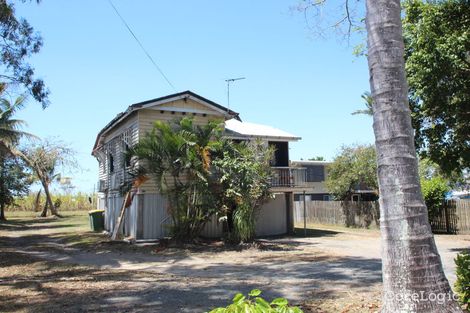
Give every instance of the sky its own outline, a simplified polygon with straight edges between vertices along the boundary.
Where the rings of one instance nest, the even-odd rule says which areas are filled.
[[[34,2],[16,5],[16,14],[25,18],[43,36],[44,48],[30,59],[38,77],[43,78],[50,89],[50,106],[44,110],[32,100],[17,116],[28,123],[26,130],[43,138],[54,138],[68,144],[76,151],[81,170],[72,174],[72,182],[80,191],[91,192],[96,188],[98,163],[90,154],[98,132],[117,114],[132,104],[186,90],[190,90],[222,105],[227,105],[226,78],[247,77],[230,85],[230,108],[240,113],[243,121],[274,126],[303,138],[290,145],[290,160],[307,159],[318,155],[332,160],[342,145],[373,142],[372,121],[370,117],[350,114],[364,106],[361,94],[369,89],[367,60],[353,56],[353,47],[335,34],[321,38],[313,34],[314,23],[302,13],[292,9],[300,0],[175,1],[165,0],[113,0],[114,4],[149,53],[174,87],[170,86],[152,64],[116,14],[107,0],[44,0],[38,5]]]

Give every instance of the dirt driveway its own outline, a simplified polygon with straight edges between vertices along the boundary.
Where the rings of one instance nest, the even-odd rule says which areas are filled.
[[[378,231],[349,231],[342,229],[332,229],[312,230],[307,238],[282,238],[261,240],[258,248],[232,249],[214,247],[202,249],[166,249],[155,253],[153,247],[133,248],[108,243],[77,245],[68,242],[58,235],[64,233],[63,227],[47,223],[42,225],[23,223],[21,228],[0,228],[0,244],[3,259],[4,252],[15,253],[37,260],[47,260],[49,264],[78,264],[90,271],[98,271],[100,277],[108,275],[124,278],[105,279],[108,285],[98,287],[101,293],[98,299],[81,301],[84,311],[106,311],[110,309],[125,312],[203,312],[216,306],[224,305],[237,292],[247,292],[255,287],[263,290],[266,298],[285,297],[295,304],[303,304],[306,312],[341,312],[346,308],[351,312],[376,312],[380,295],[381,269]],[[470,236],[437,236],[437,243],[449,278],[453,281],[453,258],[457,252],[470,246]],[[0,286],[6,288],[17,282],[9,278],[6,267],[2,267],[0,279],[4,276]],[[12,267],[15,262],[9,259],[8,263]]]

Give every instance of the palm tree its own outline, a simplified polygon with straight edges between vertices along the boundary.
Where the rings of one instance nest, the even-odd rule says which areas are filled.
[[[22,120],[12,118],[16,112],[24,107],[25,102],[26,98],[20,95],[13,104],[8,100],[4,98],[0,98],[0,153],[9,153],[14,154],[13,150],[15,146],[18,142],[20,138],[25,136],[29,137],[34,136],[26,132],[22,131],[21,132],[21,128],[27,124]]]
[[[24,106],[25,101],[25,97],[19,96],[13,104],[5,98],[0,98],[0,169],[4,170],[7,166],[7,159],[13,156],[16,157],[18,152],[15,147],[22,136],[33,136],[28,133],[21,131],[21,127],[25,125],[25,122],[21,120],[12,118],[15,113]],[[0,205],[0,220],[5,220],[4,210],[5,204],[3,201]],[[0,84],[0,95],[5,90],[5,84]],[[8,189],[5,185],[6,182],[0,182],[2,188]],[[1,176],[6,177],[6,174]]]
[[[355,112],[351,113],[352,115],[363,114],[370,116],[373,116],[373,108],[372,110],[373,99],[370,93],[371,92],[364,92],[361,96],[361,97],[364,101],[364,103],[366,107],[366,109],[359,110],[353,111]]]
[[[366,0],[367,11],[366,16],[366,24],[368,36],[368,60],[374,109],[373,115],[376,144],[380,201],[382,247],[382,266],[384,293],[381,311],[385,313],[406,312],[424,312],[428,313],[463,312],[452,298],[452,291],[445,276],[428,220],[428,213],[421,192],[410,110],[408,104],[408,88],[405,75],[404,56],[404,46],[402,33],[400,0]],[[419,301],[419,299],[431,299],[431,295],[438,296],[441,301]]]
[[[151,174],[159,186],[162,193],[166,194],[168,198],[169,212],[173,222],[172,232],[176,239],[185,240],[192,239],[198,235],[207,220],[216,210],[215,203],[211,197],[210,186],[210,174],[209,170],[211,162],[211,154],[216,147],[220,133],[220,123],[212,122],[203,126],[194,125],[191,119],[185,118],[177,122],[171,124],[159,121],[155,123],[152,132],[140,140],[138,144],[131,150],[130,154],[145,162],[145,172]]]

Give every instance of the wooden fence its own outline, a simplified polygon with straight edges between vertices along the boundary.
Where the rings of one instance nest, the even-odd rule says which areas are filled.
[[[332,201],[305,201],[306,223],[329,224],[351,227],[358,227],[362,228],[379,227],[379,207],[378,202],[370,202]],[[430,218],[430,222],[433,232],[440,233],[459,234],[470,233],[470,200],[447,200],[435,215]],[[294,220],[296,224],[304,224],[304,201],[296,201],[294,204]]]
[[[470,200],[448,200],[441,206],[436,214],[430,217],[430,222],[433,232],[440,233],[457,234],[466,233],[470,233]]]
[[[366,228],[370,226],[379,226],[379,209],[378,202],[365,202],[337,201],[305,201],[306,223],[330,224],[347,226],[350,227],[361,227]],[[294,204],[294,219],[295,223],[304,223],[304,201],[296,201]]]

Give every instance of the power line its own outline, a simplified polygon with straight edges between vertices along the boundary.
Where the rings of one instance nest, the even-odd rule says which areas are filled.
[[[176,89],[173,84],[172,84],[164,73],[161,69],[156,63],[152,57],[147,51],[143,45],[132,30],[128,24],[119,12],[111,0],[108,0],[109,3],[114,10],[117,15],[125,26],[136,41],[148,58],[157,70],[162,76],[169,85],[176,91]]]

